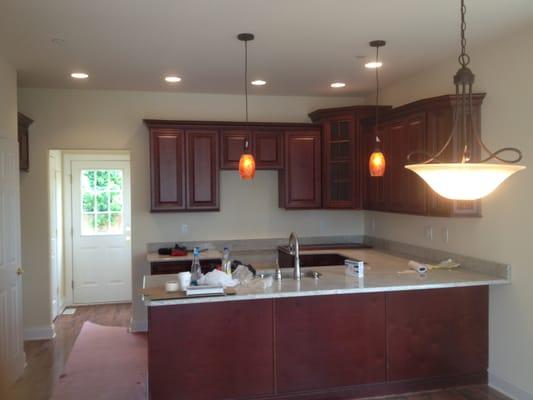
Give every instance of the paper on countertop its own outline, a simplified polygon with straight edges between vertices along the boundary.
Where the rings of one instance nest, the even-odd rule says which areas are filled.
[[[449,269],[456,268],[460,266],[460,264],[450,259],[442,261],[438,264],[427,264],[421,263],[411,260],[408,261],[408,265],[409,269],[407,270],[397,272],[403,274],[408,273],[414,273],[425,274],[428,270],[437,269]]]

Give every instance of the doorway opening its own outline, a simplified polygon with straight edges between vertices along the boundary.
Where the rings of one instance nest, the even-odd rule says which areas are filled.
[[[62,201],[58,206],[63,212],[52,212],[53,204],[59,204],[51,198],[50,253],[52,292],[52,307],[55,318],[66,306],[92,304],[132,302],[131,209],[131,193],[130,156],[128,151],[56,151],[50,151],[50,157],[59,155],[62,173],[60,182],[56,177],[55,185],[61,185]],[[54,226],[62,226],[64,242],[54,240]],[[59,307],[54,308],[54,290],[57,294]],[[63,249],[63,258],[52,256],[59,253]],[[52,184],[52,171],[49,172],[50,179]]]

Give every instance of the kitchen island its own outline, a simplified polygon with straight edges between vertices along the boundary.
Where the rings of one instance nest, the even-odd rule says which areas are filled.
[[[424,276],[413,273],[398,273],[407,269],[407,259],[373,250],[341,250],[343,256],[365,260],[367,264],[364,278],[347,277],[342,266],[309,268],[322,274],[320,279],[304,278],[300,281],[284,279],[263,290],[238,287],[233,296],[158,300],[145,299],[149,315],[149,387],[151,399],[336,399],[404,392],[462,384],[486,382],[488,358],[488,285],[509,283],[508,277],[460,268],[453,270],[431,270]],[[145,277],[145,287],[158,286],[173,276],[159,276]]]

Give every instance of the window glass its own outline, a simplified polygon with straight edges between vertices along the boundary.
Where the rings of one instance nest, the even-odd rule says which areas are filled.
[[[88,235],[123,234],[123,174],[122,170],[113,170],[91,169],[91,170],[81,170],[81,235]]]

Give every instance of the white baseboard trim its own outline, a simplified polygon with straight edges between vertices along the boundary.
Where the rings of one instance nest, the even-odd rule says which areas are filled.
[[[47,326],[39,326],[27,328],[24,329],[24,341],[45,340],[49,340],[55,338],[55,332],[54,325],[52,324]]]
[[[518,400],[533,400],[533,394],[526,391],[520,388],[506,380],[493,374],[489,372],[489,386],[497,390],[507,396],[513,399]]]
[[[130,326],[129,328],[130,332],[146,332],[148,331],[148,327],[147,320],[138,321],[132,320],[130,322]]]

